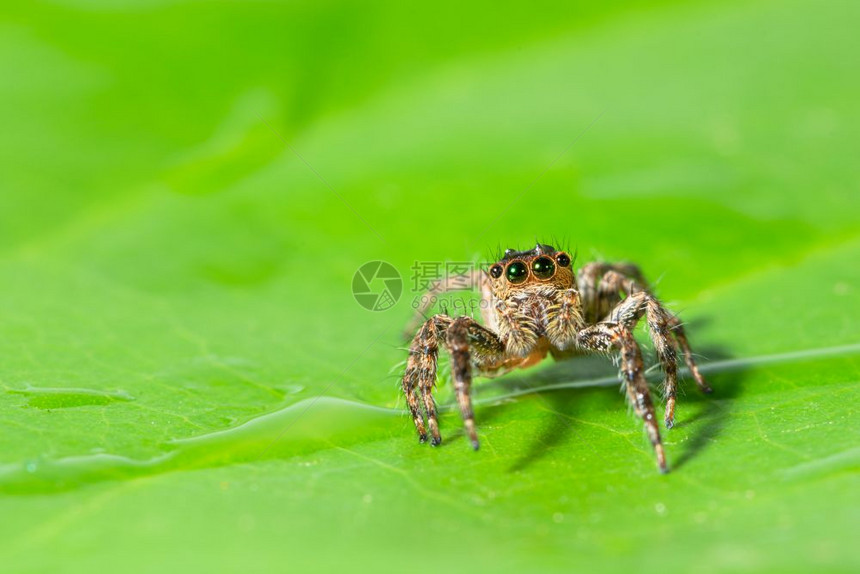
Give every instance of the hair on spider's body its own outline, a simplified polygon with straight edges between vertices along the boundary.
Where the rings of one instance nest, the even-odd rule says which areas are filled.
[[[634,411],[642,419],[655,452],[659,469],[665,473],[668,468],[653,405],[645,376],[641,350],[633,335],[635,326],[644,316],[660,364],[664,372],[665,422],[667,429],[673,427],[677,385],[677,350],[682,351],[686,364],[702,392],[711,392],[694,361],[681,321],[655,298],[637,266],[627,263],[592,262],[574,272],[575,255],[538,242],[532,250],[506,249],[487,270],[474,270],[468,284],[480,286],[482,324],[468,316],[452,317],[443,313],[428,317],[429,303],[419,308],[405,335],[412,339],[402,381],[402,387],[421,442],[425,442],[429,434],[432,445],[441,443],[436,407],[432,392],[437,376],[437,359],[440,346],[450,353],[450,371],[465,427],[474,449],[479,447],[470,393],[473,374],[491,376],[537,364],[548,355],[558,359],[584,353],[611,354],[620,364],[623,386]],[[463,288],[464,282],[441,279],[430,290],[436,294]]]

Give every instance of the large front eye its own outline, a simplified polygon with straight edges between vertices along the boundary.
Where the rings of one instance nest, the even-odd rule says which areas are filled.
[[[525,264],[521,261],[514,261],[509,264],[506,271],[506,277],[509,282],[514,284],[521,283],[527,279],[528,274],[528,270]]]
[[[532,269],[535,276],[540,279],[547,279],[553,276],[555,269],[555,265],[549,257],[542,256],[534,260],[532,264]]]

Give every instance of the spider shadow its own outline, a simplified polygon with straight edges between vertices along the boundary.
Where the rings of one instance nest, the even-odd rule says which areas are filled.
[[[512,398],[531,394],[543,403],[543,408],[552,414],[527,449],[511,466],[509,471],[518,472],[537,462],[556,447],[566,442],[576,423],[576,405],[588,403],[591,408],[605,409],[619,408],[619,389],[621,384],[616,367],[605,358],[591,355],[560,361],[538,372],[525,374],[513,374],[482,384],[476,401],[485,405],[480,409],[479,423],[491,423],[512,407]],[[722,431],[728,418],[733,400],[740,390],[745,369],[737,367],[730,371],[713,371],[708,364],[734,358],[722,348],[710,347],[700,353],[708,359],[701,362],[700,367],[714,391],[709,395],[700,393],[688,375],[682,374],[679,387],[678,418],[673,430],[660,429],[664,440],[669,444],[671,468],[680,468],[701,453]],[[662,377],[661,371],[657,368],[648,372],[655,402],[662,407],[658,387]],[[673,434],[677,430],[683,430],[689,437],[672,449]],[[494,394],[494,399],[481,399],[484,394]],[[637,416],[631,424],[642,425]],[[676,450],[677,456],[671,457],[671,450]],[[662,415],[662,408],[657,411]]]
[[[685,432],[689,430],[689,437],[678,455],[672,462],[672,468],[679,469],[692,460],[713,442],[722,432],[730,416],[736,398],[742,391],[744,380],[751,367],[737,366],[730,369],[711,370],[706,362],[702,367],[703,373],[713,390],[712,394],[703,394],[696,389],[694,384],[686,385],[689,390],[686,396],[679,396],[679,401],[683,398],[687,404],[698,407],[698,411],[689,416],[676,419],[675,429]],[[730,360],[735,357],[724,354],[719,360]]]

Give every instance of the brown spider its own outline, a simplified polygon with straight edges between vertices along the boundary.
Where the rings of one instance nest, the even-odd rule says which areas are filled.
[[[432,446],[441,443],[435,403],[432,392],[436,379],[438,349],[440,343],[450,352],[452,377],[465,427],[474,449],[479,448],[470,394],[473,371],[482,376],[493,376],[512,369],[533,366],[550,354],[557,359],[581,353],[619,351],[622,377],[628,397],[637,415],[643,419],[661,472],[667,472],[666,459],[644,370],[641,350],[633,335],[636,324],[644,316],[665,376],[663,386],[666,401],[665,422],[667,429],[673,427],[677,380],[676,346],[682,350],[687,365],[700,390],[707,393],[711,391],[697,367],[680,320],[663,306],[651,293],[638,267],[625,263],[588,263],[576,274],[569,254],[539,242],[534,249],[526,251],[507,250],[501,260],[484,270],[475,270],[471,284],[481,287],[483,325],[466,315],[454,318],[444,314],[434,315],[420,326],[411,343],[402,385],[421,442],[426,442],[425,413]],[[440,293],[464,288],[463,283],[450,278],[437,281],[430,293]],[[409,328],[410,335],[423,318],[429,304],[424,304]]]

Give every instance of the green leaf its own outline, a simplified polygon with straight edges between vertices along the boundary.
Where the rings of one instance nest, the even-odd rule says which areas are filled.
[[[9,3],[0,20],[0,328],[0,501],[3,566],[6,571],[259,571],[272,569],[386,571],[786,572],[857,571],[860,563],[852,541],[860,518],[857,373],[860,366],[860,206],[855,165],[860,121],[858,6],[806,2],[727,4],[615,2],[575,8],[531,3],[517,9],[443,2],[417,8],[384,3],[220,3],[66,0],[47,4]],[[660,476],[640,423],[627,408],[612,363],[596,356],[553,363],[475,384],[481,451],[468,448],[449,385],[439,384],[443,445],[419,445],[398,388],[405,352],[399,335],[417,297],[412,278],[414,262],[484,262],[497,247],[529,248],[537,239],[568,244],[582,262],[596,258],[636,260],[683,319],[715,394],[704,397],[686,380],[674,429],[663,432],[672,473]],[[377,259],[392,263],[404,277],[403,294],[391,309],[371,313],[350,292],[356,269]]]

